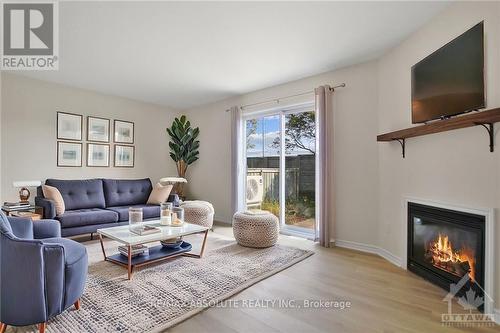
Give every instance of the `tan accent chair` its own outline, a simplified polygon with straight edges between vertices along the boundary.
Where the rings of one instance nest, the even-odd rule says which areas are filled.
[[[275,245],[278,239],[279,231],[279,221],[277,217],[271,213],[266,211],[260,211],[259,213],[249,212],[236,212],[233,218],[233,233],[236,240],[239,244],[246,247],[261,248],[269,247]]]
[[[180,206],[184,209],[184,218],[185,222],[194,224],[210,228],[212,228],[213,224],[214,214],[214,209],[212,204],[206,201],[200,201],[187,201],[183,202]]]

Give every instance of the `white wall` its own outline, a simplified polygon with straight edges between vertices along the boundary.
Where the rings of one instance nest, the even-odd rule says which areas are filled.
[[[496,238],[500,240],[500,228],[498,214],[500,206],[500,149],[497,125],[497,134],[495,152],[490,154],[486,131],[481,127],[456,130],[407,140],[406,158],[402,159],[399,143],[379,143],[379,196],[380,200],[379,231],[379,245],[400,257],[406,252],[406,239],[402,234],[402,228],[406,220],[403,209],[403,197],[410,196],[469,207],[497,208],[497,227]],[[411,66],[449,41],[482,20],[485,20],[487,108],[500,107],[500,4],[496,2],[481,3],[459,2],[451,6],[404,42],[379,60],[379,117],[378,121],[380,133],[405,128],[411,126],[410,97],[410,70]],[[497,265],[496,282],[496,301],[500,301],[500,276]],[[497,245],[496,251],[497,259],[499,254]]]
[[[3,204],[4,200],[3,202],[2,190],[1,190],[3,182],[2,181],[2,147],[1,141],[2,143],[2,98],[1,94],[2,80],[2,71],[0,71],[0,204]]]
[[[231,135],[230,114],[224,111],[232,105],[241,105],[308,91],[320,85],[327,84],[331,85],[345,82],[348,87],[339,89],[334,94],[335,119],[333,124],[335,135],[334,149],[336,158],[333,167],[336,198],[336,232],[339,239],[372,244],[377,241],[377,229],[378,203],[375,199],[378,193],[377,144],[375,140],[377,132],[377,62],[371,62],[315,76],[281,85],[217,103],[196,108],[186,111],[193,125],[200,127],[200,160],[191,166],[188,171],[189,185],[189,193],[198,198],[210,201],[215,205],[216,217],[219,221],[230,222],[231,218],[230,139]]]
[[[3,199],[11,201],[18,197],[16,189],[11,186],[14,180],[44,180],[48,178],[76,179],[97,177],[126,178],[152,177],[153,182],[164,176],[176,175],[175,165],[168,155],[168,138],[165,130],[171,123],[177,112],[159,106],[111,96],[32,79],[18,75],[2,73],[1,152],[2,156],[1,177],[1,194]],[[62,111],[85,115],[91,115],[113,119],[129,120],[135,123],[135,168],[113,168],[113,156],[111,156],[111,168],[86,168],[86,118],[84,118],[83,164],[82,168],[66,167],[57,167],[56,152],[56,111]],[[110,154],[113,155],[112,145]]]

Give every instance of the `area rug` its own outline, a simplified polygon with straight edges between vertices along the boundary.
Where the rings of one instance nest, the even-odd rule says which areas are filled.
[[[314,252],[280,245],[264,249],[245,248],[234,243],[208,251],[202,259],[182,257],[134,273],[131,281],[126,280],[121,276],[106,275],[106,267],[117,266],[107,262],[90,265],[88,280],[80,311],[71,309],[49,321],[47,331],[52,333],[73,332],[158,332],[164,330],[270,276],[289,267],[310,256]],[[99,264],[99,268],[92,267]]]

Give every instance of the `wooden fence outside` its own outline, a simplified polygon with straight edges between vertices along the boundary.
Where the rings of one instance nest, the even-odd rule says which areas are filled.
[[[297,156],[287,156],[285,162],[286,167],[285,172],[285,195],[288,200],[297,200],[304,197],[314,200],[315,192],[315,155],[299,155]],[[247,158],[247,175],[262,175],[263,180],[264,200],[274,201],[279,201],[279,157],[257,157]]]

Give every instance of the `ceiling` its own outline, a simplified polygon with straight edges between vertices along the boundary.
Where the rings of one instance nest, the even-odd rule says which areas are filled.
[[[449,3],[437,2],[267,2],[87,2],[61,2],[59,10],[60,24],[60,55],[59,71],[25,71],[20,74],[35,78],[181,109],[197,106],[376,58],[400,42],[444,8]]]

